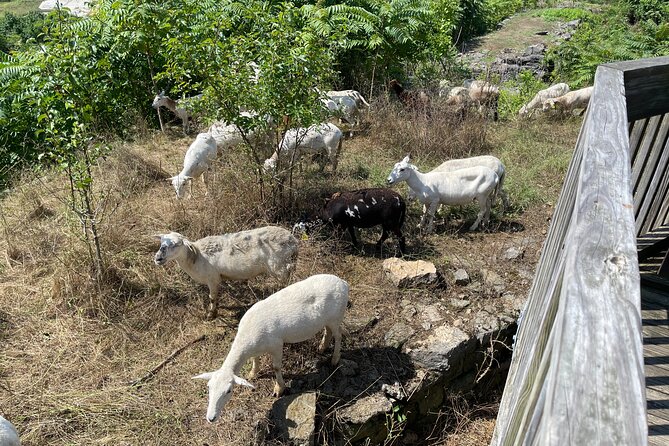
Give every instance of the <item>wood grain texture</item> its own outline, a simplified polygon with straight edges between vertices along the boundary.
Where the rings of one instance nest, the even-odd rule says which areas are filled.
[[[644,445],[648,442],[646,421],[639,290],[639,273],[636,252],[628,121],[623,71],[603,66],[597,70],[594,92],[556,210],[519,329],[518,338],[492,442],[496,445],[628,444]]]

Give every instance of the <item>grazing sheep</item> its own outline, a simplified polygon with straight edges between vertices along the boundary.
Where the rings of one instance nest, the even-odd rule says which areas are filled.
[[[532,114],[530,113],[536,109],[542,108],[544,102],[549,99],[562,96],[570,91],[569,86],[565,83],[559,83],[539,91],[530,102],[523,106],[519,111],[519,117],[525,117]]]
[[[473,104],[477,106],[480,114],[485,115],[488,109],[493,111],[493,119],[497,121],[497,113],[499,94],[499,88],[487,82],[476,80],[469,83],[468,90],[469,96]]]
[[[205,298],[204,305],[208,319],[216,318],[219,285],[225,280],[247,280],[263,274],[279,278],[283,282],[287,281],[296,264],[298,246],[298,242],[288,230],[273,226],[267,226],[256,229],[207,237],[191,242],[179,233],[173,232],[156,236],[160,241],[160,247],[155,256],[154,260],[157,265],[163,265],[173,259],[194,281],[209,286],[209,307]]]
[[[329,112],[331,116],[335,116],[339,118],[340,125],[344,121],[350,124],[357,125],[359,124],[359,110],[356,102],[354,98],[347,96],[342,96],[337,99],[322,99],[322,103]]]
[[[325,154],[332,164],[332,170],[335,171],[338,163],[338,155],[341,151],[343,139],[343,133],[336,125],[328,123],[313,124],[307,128],[297,128],[289,129],[285,134],[278,148],[269,159],[265,160],[264,165],[265,171],[273,171],[276,169],[279,153],[283,159],[291,159],[295,150],[294,159],[297,160],[305,153],[316,154]],[[321,171],[325,166],[324,161],[321,164]]]
[[[397,238],[401,255],[405,252],[405,239],[401,231],[406,215],[406,204],[400,195],[391,189],[383,188],[374,188],[372,189],[363,189],[347,192],[337,192],[328,199],[323,207],[310,218],[295,224],[293,230],[301,230],[306,231],[316,226],[328,223],[347,228],[351,237],[352,242],[356,247],[358,243],[355,234],[355,227],[366,228],[382,225],[382,235],[376,245],[378,249],[388,237],[391,230]]]
[[[185,155],[183,168],[181,172],[175,176],[166,179],[171,182],[175,190],[178,199],[184,198],[185,192],[185,184],[191,183],[191,196],[192,194],[192,180],[201,175],[208,193],[208,172],[212,162],[216,159],[218,151],[216,141],[210,133],[200,133],[189,147]]]
[[[395,78],[389,82],[388,86],[398,98],[402,104],[408,107],[421,110],[424,110],[429,108],[431,104],[431,99],[424,91],[416,90],[406,90]]]
[[[420,173],[414,165],[410,164],[410,159],[408,155],[401,161],[396,164],[387,179],[388,184],[394,184],[405,180],[424,206],[423,215],[419,227],[424,227],[427,219],[427,233],[432,231],[434,214],[440,204],[451,205],[461,205],[470,203],[475,199],[479,202],[480,209],[477,218],[469,230],[475,230],[481,221],[485,226],[489,218],[490,210],[495,198],[498,182],[497,174],[486,166],[478,166],[443,172]]]
[[[237,125],[228,123],[224,121],[217,121],[211,125],[208,132],[212,135],[216,142],[219,156],[223,154],[229,149],[245,142],[244,138],[239,130]],[[256,144],[260,142],[269,142],[276,127],[271,117],[267,116],[266,119],[267,125],[263,127],[262,125],[257,128],[251,130],[246,133],[247,140],[252,144]],[[258,113],[252,112],[241,112],[240,116],[251,119],[256,117]]]
[[[592,86],[569,92],[557,98],[550,98],[543,102],[543,111],[548,111],[553,109],[565,113],[580,109],[586,109],[592,94],[594,88]]]
[[[356,103],[357,108],[361,109],[364,107],[369,108],[370,106],[368,102],[364,98],[358,90],[353,90],[349,89],[349,90],[334,91],[330,91],[326,92],[326,96],[335,101],[335,102],[339,102],[342,97],[348,97],[354,99]]]
[[[189,133],[190,120],[192,116],[189,110],[192,106],[194,102],[196,102],[202,98],[202,94],[180,100],[174,100],[167,96],[165,96],[165,92],[161,90],[154,98],[152,105],[153,108],[157,110],[162,106],[166,107],[176,115],[182,122],[184,133]]]
[[[231,397],[233,388],[238,384],[253,387],[249,382],[238,376],[242,367],[249,359],[253,358],[249,379],[255,377],[259,367],[258,356],[266,353],[271,356],[276,379],[273,395],[280,396],[286,388],[281,371],[282,366],[283,344],[302,342],[311,338],[324,328],[325,332],[319,347],[319,352],[323,353],[334,337],[334,349],[331,361],[333,366],[339,362],[341,345],[341,326],[348,303],[349,287],[348,283],[336,276],[328,274],[319,274],[293,284],[254,304],[240,320],[237,333],[223,364],[218,370],[198,375],[192,378],[208,380],[208,407],[206,417],[209,422],[214,422]]]
[[[494,171],[498,177],[497,191],[495,193],[495,197],[498,193],[501,197],[503,202],[503,212],[509,205],[508,194],[503,190],[503,186],[506,170],[504,164],[497,158],[491,155],[483,155],[474,157],[459,159],[454,159],[446,161],[429,172],[443,172],[450,171],[477,166],[484,166]],[[407,197],[410,201],[416,197],[412,189],[409,189]],[[494,206],[494,202],[490,205]]]
[[[20,441],[19,436],[17,431],[10,421],[9,421],[2,416],[0,416],[0,446],[20,446]]]

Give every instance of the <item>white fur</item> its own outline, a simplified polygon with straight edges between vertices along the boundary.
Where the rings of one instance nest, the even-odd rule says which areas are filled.
[[[152,105],[153,108],[158,109],[162,106],[164,106],[173,112],[182,122],[184,132],[188,133],[190,124],[189,120],[192,116],[189,110],[189,105],[202,98],[202,94],[192,97],[186,98],[179,100],[174,100],[164,94],[164,90],[155,96]]]
[[[340,98],[349,97],[353,99],[356,103],[357,109],[361,109],[364,107],[369,109],[370,105],[361,94],[356,90],[348,89],[350,90],[332,91],[327,91],[325,95],[336,102],[340,102]]]
[[[563,113],[570,112],[577,109],[586,109],[594,89],[592,86],[569,92],[556,98],[552,98],[548,99],[543,102],[543,111],[548,111],[552,109],[558,110]]]
[[[10,421],[1,416],[0,417],[0,446],[20,446],[20,441],[19,436],[17,431]]]
[[[474,157],[459,159],[453,159],[444,162],[429,172],[444,172],[478,166],[484,166],[494,171],[498,177],[498,184],[495,196],[499,194],[503,201],[504,210],[509,206],[508,195],[503,189],[503,185],[505,177],[505,166],[499,159],[491,155],[483,155]],[[410,200],[417,197],[411,188],[406,196]],[[495,206],[493,201],[492,206]]]
[[[427,219],[427,232],[432,232],[434,214],[440,204],[449,205],[461,205],[470,203],[475,199],[479,202],[480,209],[477,218],[469,230],[475,230],[481,221],[485,225],[488,221],[491,207],[494,200],[499,180],[496,173],[488,167],[482,166],[470,167],[452,171],[421,173],[411,164],[408,156],[395,165],[387,179],[388,184],[394,184],[401,181],[406,181],[417,197],[424,205],[423,217],[419,226],[424,228]]]
[[[208,190],[208,171],[212,163],[217,158],[217,146],[216,141],[210,133],[200,133],[189,147],[186,152],[182,171],[175,176],[167,179],[171,182],[176,192],[177,198],[183,198],[185,194],[185,186],[193,180],[201,176],[205,185]]]
[[[219,155],[223,155],[228,149],[235,147],[245,142],[243,137],[236,124],[230,124],[224,121],[217,121],[211,125],[208,132],[212,135],[216,142]],[[267,126],[261,129],[259,128],[250,130],[245,136],[251,144],[259,143],[263,137],[267,142],[271,137],[271,133],[275,130],[275,125],[270,117],[266,117]],[[258,113],[252,112],[240,112],[240,116],[251,119],[256,117]]]
[[[194,379],[204,379],[208,381],[209,395],[206,419],[213,423],[232,396],[232,390],[236,384],[253,387],[250,383],[238,376],[242,367],[249,359],[253,357],[253,363],[249,378],[253,378],[258,370],[258,356],[266,353],[271,356],[276,379],[274,390],[275,395],[281,395],[286,387],[281,373],[283,344],[302,342],[315,336],[320,330],[326,329],[318,350],[323,353],[334,337],[334,348],[331,362],[333,366],[339,362],[341,345],[341,325],[347,308],[349,289],[348,283],[334,275],[319,274],[291,285],[256,303],[248,310],[240,320],[238,330],[229,352],[220,369],[195,376]]]
[[[523,106],[519,111],[519,116],[524,117],[530,114],[533,110],[542,108],[544,102],[549,99],[562,96],[570,91],[569,86],[565,83],[559,83],[539,91],[530,102]]]
[[[307,128],[297,128],[289,129],[284,136],[277,150],[264,163],[264,167],[265,171],[272,171],[276,169],[279,153],[283,159],[290,160],[293,156],[293,151],[297,151],[294,156],[294,160],[298,160],[303,154],[326,154],[332,165],[333,171],[337,169],[338,155],[341,150],[343,139],[343,133],[336,125],[328,123],[323,123],[319,124],[315,124]],[[323,163],[320,168],[325,168]]]
[[[251,230],[206,237],[193,242],[188,240],[179,233],[173,232],[156,236],[162,242],[154,258],[156,265],[163,265],[173,259],[194,281],[209,286],[209,303],[207,316],[210,320],[216,316],[219,285],[225,280],[247,280],[263,274],[279,278],[283,282],[287,281],[295,266],[297,258],[298,242],[287,229],[274,226],[267,226]]]

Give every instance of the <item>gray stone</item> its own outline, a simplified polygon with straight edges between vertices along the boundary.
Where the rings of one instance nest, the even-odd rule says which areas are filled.
[[[432,323],[437,322],[443,320],[440,309],[435,305],[429,305],[423,309],[420,315],[421,319],[424,321]]]
[[[479,337],[485,334],[499,329],[499,321],[497,317],[486,312],[479,312],[474,318],[473,322],[475,334]]]
[[[412,288],[430,286],[434,286],[440,283],[440,277],[433,263],[421,260],[413,261],[406,261],[395,257],[386,259],[383,263],[383,271],[398,288]]]
[[[401,347],[415,332],[415,330],[409,326],[403,323],[397,323],[390,328],[386,334],[384,339],[386,346],[397,348]]]
[[[411,305],[403,308],[400,317],[408,322],[418,313],[415,307],[416,306]]]
[[[470,282],[470,278],[469,275],[465,269],[461,268],[459,269],[458,269],[453,273],[455,284],[461,286],[466,285]]]
[[[426,339],[415,341],[407,345],[406,350],[414,361],[425,368],[436,371],[445,372],[451,369],[454,357],[458,357],[469,349],[470,337],[465,333],[459,329],[448,325],[443,325],[434,329],[433,333]]]
[[[283,440],[295,445],[302,446],[311,446],[314,444],[315,428],[316,404],[316,392],[310,392],[302,394],[291,395],[278,399],[274,404],[270,413],[270,417],[273,423],[274,434]]]
[[[383,423],[376,423],[374,419],[382,417],[385,418],[385,414],[392,410],[392,403],[382,394],[376,393],[356,400],[352,405],[340,410],[338,415],[343,422],[352,425],[349,426],[351,433],[355,435],[355,438],[363,438],[375,436],[377,425]]]
[[[509,247],[504,253],[502,257],[506,260],[514,260],[522,258],[524,252],[525,251],[516,247]]]
[[[486,269],[482,269],[481,272],[482,276],[485,286],[491,289],[500,295],[504,292],[505,288],[504,280],[495,272],[491,270]]]
[[[407,396],[402,385],[396,381],[393,385],[387,384],[382,384],[381,390],[388,396],[396,400],[401,401],[406,400]]]
[[[471,302],[468,300],[451,298],[448,302],[451,307],[459,310],[465,308],[470,305]]]

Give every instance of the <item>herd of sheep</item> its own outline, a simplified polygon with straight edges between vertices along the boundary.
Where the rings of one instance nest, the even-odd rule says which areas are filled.
[[[325,330],[318,350],[323,353],[334,338],[333,365],[338,363],[340,356],[342,323],[349,299],[349,284],[340,278],[329,274],[319,274],[289,285],[297,261],[299,242],[293,234],[297,231],[308,231],[319,225],[330,224],[348,229],[353,244],[357,244],[354,227],[365,228],[380,225],[384,231],[376,247],[381,246],[392,231],[398,241],[400,255],[406,252],[405,239],[402,230],[406,214],[405,199],[398,193],[386,187],[337,192],[313,215],[295,224],[292,231],[276,226],[268,226],[239,232],[206,237],[193,242],[176,232],[158,235],[160,246],[154,257],[155,265],[163,265],[174,260],[194,281],[209,286],[209,296],[203,301],[207,319],[216,318],[220,284],[229,280],[246,280],[265,275],[277,278],[284,288],[250,307],[240,321],[236,335],[222,366],[216,371],[201,374],[193,378],[207,380],[209,400],[206,418],[211,422],[215,421],[230,398],[235,385],[254,386],[239,376],[242,366],[252,359],[251,379],[258,371],[258,355],[270,354],[276,380],[273,394],[278,396],[286,389],[281,371],[283,343],[302,342]],[[419,227],[432,232],[434,215],[440,205],[460,205],[477,201],[480,210],[470,230],[486,225],[498,194],[506,209],[509,199],[503,187],[506,172],[501,160],[488,155],[445,162],[430,172],[421,173],[408,156],[394,165],[387,179],[388,186],[405,180],[409,187],[408,199],[418,199],[423,205],[423,214]],[[218,121],[207,132],[198,134],[186,152],[182,171],[170,178],[178,199],[185,197],[185,186],[201,176],[206,186],[211,165],[221,153],[248,140],[269,136],[260,132],[241,135],[238,126]],[[263,163],[264,171],[276,171],[281,156],[294,160],[306,153],[324,155],[323,159],[330,162],[334,172],[344,137],[342,131],[333,123],[326,122],[305,128],[289,129],[270,158]],[[593,87],[570,92],[567,84],[556,84],[540,92],[518,112],[525,117],[537,110],[586,108]],[[360,110],[370,106],[356,90],[327,91],[322,105],[338,117],[352,124],[358,124]],[[490,84],[476,81],[462,87],[455,87],[444,94],[450,104],[470,103],[480,108],[496,100],[500,90]],[[182,120],[186,133],[190,116],[184,103],[170,99],[161,92],[154,98],[153,107],[166,106]],[[414,105],[426,102],[424,92],[407,92],[396,80],[390,87],[405,105]],[[19,446],[18,434],[10,422],[0,416],[0,445]],[[254,117],[253,112],[241,112],[249,117]]]

